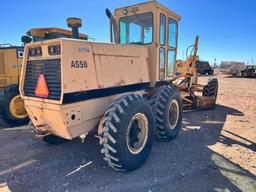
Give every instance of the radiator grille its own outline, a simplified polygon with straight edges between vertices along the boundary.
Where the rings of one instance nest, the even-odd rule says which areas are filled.
[[[24,87],[24,92],[26,96],[33,97],[37,97],[35,94],[35,88],[40,74],[44,74],[47,84],[49,90],[49,94],[47,98],[48,99],[56,100],[60,100],[61,92],[61,73],[60,62],[59,58],[54,60],[48,60],[32,61],[28,61],[26,71]]]

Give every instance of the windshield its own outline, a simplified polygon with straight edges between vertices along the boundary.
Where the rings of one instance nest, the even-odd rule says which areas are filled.
[[[119,28],[120,26],[120,43],[123,44],[140,44],[138,45],[148,44],[152,43],[153,37],[153,14],[151,13],[145,13],[141,14],[137,14],[130,16],[124,17],[120,19]]]

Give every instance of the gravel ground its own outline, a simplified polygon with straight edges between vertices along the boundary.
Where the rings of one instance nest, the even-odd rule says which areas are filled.
[[[114,191],[119,192],[126,191],[133,192],[192,191],[256,191],[256,115],[256,79],[231,78],[224,76],[218,76],[220,85],[218,101],[215,109],[191,112],[185,112],[183,128],[179,134],[178,138],[168,143],[155,142],[150,156],[146,163],[138,170],[128,173],[120,173],[114,171],[106,165],[101,156],[97,139],[90,135],[83,145],[78,139],[56,146],[51,146],[32,139],[31,129],[10,129],[0,131],[0,191],[91,191]],[[205,82],[207,78],[202,76],[201,81]],[[1,123],[1,128],[9,127]]]

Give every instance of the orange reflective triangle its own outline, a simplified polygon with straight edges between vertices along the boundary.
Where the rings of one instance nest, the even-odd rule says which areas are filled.
[[[38,78],[37,84],[35,90],[35,92],[36,96],[41,97],[48,97],[49,93],[49,91],[46,81],[44,74],[40,74]]]

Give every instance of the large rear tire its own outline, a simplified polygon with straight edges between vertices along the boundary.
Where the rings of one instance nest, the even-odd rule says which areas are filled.
[[[164,86],[160,87],[157,93],[152,97],[151,102],[155,116],[155,126],[156,126],[155,130],[156,138],[160,141],[164,141],[166,142],[171,140],[177,137],[182,125],[182,114],[183,112],[182,99],[179,92],[178,92],[174,86]]]
[[[105,114],[101,121],[98,132],[100,138],[101,152],[104,156],[104,160],[107,161],[108,165],[114,169],[120,171],[132,171],[138,168],[144,164],[150,153],[152,146],[154,138],[154,118],[153,113],[151,107],[141,95],[135,94],[129,94],[118,99],[111,104]]]
[[[3,117],[4,121],[11,125],[24,125],[29,123],[29,118],[24,106],[24,102],[19,94],[19,92],[17,91],[7,92],[3,97]]]

